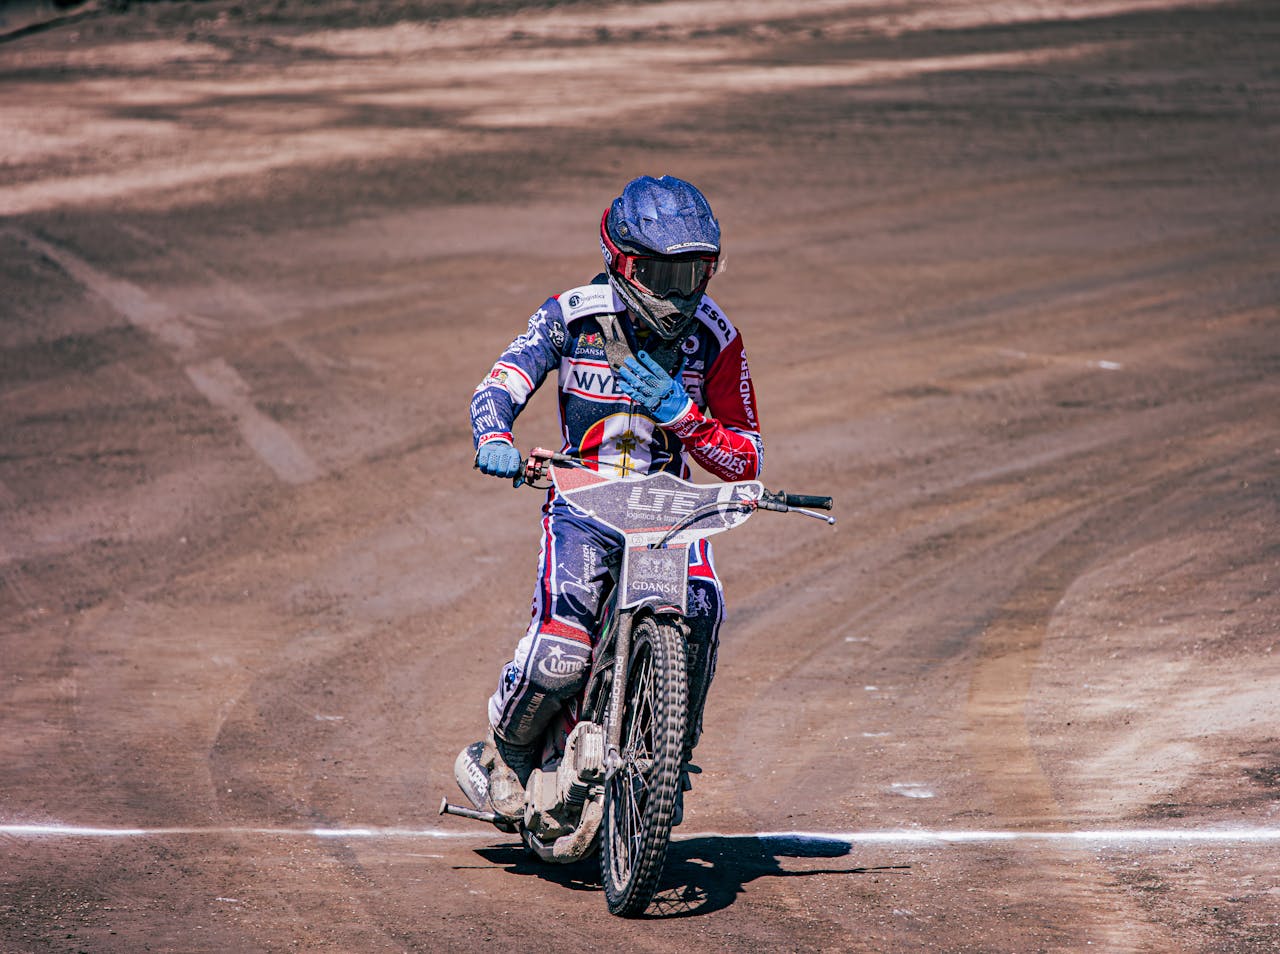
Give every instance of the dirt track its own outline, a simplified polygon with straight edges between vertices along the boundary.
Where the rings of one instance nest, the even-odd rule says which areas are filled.
[[[0,949],[6,951],[865,950],[1275,951],[1280,945],[1280,279],[1280,15],[1267,0],[1195,6],[1122,0],[1063,4],[810,3],[714,2],[606,7],[494,3],[481,18],[403,4],[158,4],[101,14],[0,45],[0,290]],[[475,475],[465,411],[472,386],[542,298],[594,275],[598,214],[630,176],[682,174],[706,190],[725,228],[728,267],[712,290],[745,333],[764,421],[768,485],[837,496],[839,529],[764,516],[716,545],[731,605],[694,791],[655,919],[609,919],[591,867],[545,868],[484,827],[435,817],[456,750],[481,730],[484,700],[526,617],[540,498]],[[544,395],[519,423],[522,444],[553,441],[552,404]],[[1151,841],[1133,830],[1211,834],[1206,841]],[[138,830],[134,833],[33,833],[32,825]]]

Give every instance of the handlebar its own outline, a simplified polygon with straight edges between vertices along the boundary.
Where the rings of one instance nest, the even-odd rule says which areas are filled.
[[[791,508],[805,508],[825,510],[829,511],[833,509],[833,498],[826,496],[820,496],[797,494],[790,494],[781,491],[777,492],[785,505]]]
[[[833,509],[833,497],[791,494],[781,491],[775,492],[765,491],[758,504],[760,508],[780,512],[784,512],[794,509],[814,509],[829,510]]]
[[[765,490],[759,499],[751,502],[750,506],[777,512],[799,512],[822,519],[831,524],[836,523],[834,518],[822,517],[811,510],[833,510],[833,497],[801,494],[792,494],[781,491],[776,492]],[[574,457],[538,447],[533,449],[523,463],[520,474],[512,481],[516,487],[524,485],[545,490],[549,485],[538,485],[537,480],[547,477],[547,467],[553,463],[582,466],[581,461]]]
[[[780,512],[795,512],[821,519],[830,524],[836,523],[835,517],[825,517],[812,511],[815,509],[828,510],[833,509],[833,498],[825,496],[790,494],[781,491],[775,492],[766,490],[756,504],[757,508]]]

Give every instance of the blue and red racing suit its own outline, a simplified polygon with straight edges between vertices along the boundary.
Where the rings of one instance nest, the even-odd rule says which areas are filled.
[[[512,441],[514,420],[550,372],[557,371],[563,451],[623,476],[665,471],[687,479],[689,457],[720,480],[755,479],[761,471],[762,450],[756,401],[741,336],[710,297],[702,297],[695,325],[681,344],[682,382],[693,403],[678,419],[660,424],[620,391],[605,353],[601,316],[616,314],[634,352],[644,347],[621,302],[603,276],[549,299],[530,317],[527,330],[513,340],[475,391],[470,410],[475,446],[494,440]],[[489,721],[507,743],[533,744],[567,704],[569,723],[576,717],[572,707],[589,673],[593,637],[619,564],[623,541],[617,533],[575,511],[553,492],[543,510],[543,534],[531,622],[489,703]],[[691,650],[689,751],[698,738],[705,695],[714,672],[719,627],[723,617],[723,592],[714,568],[709,542],[691,547],[688,617]]]

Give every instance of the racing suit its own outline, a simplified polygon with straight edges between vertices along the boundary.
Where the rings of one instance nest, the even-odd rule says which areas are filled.
[[[591,282],[550,298],[529,319],[527,331],[513,340],[475,391],[469,408],[475,444],[511,439],[514,420],[549,373],[557,370],[563,452],[579,457],[597,469],[625,475],[665,471],[687,479],[689,456],[721,480],[753,480],[760,474],[762,453],[755,396],[740,334],[709,296],[702,297],[694,326],[680,345],[683,361],[680,379],[693,404],[676,420],[660,424],[620,391],[606,355],[600,316],[615,314],[633,352],[645,346],[604,274]],[[522,747],[536,742],[559,714],[566,732],[578,718],[574,705],[590,671],[592,645],[602,610],[617,573],[624,541],[618,533],[574,510],[553,491],[543,509],[543,532],[531,621],[488,704],[489,722],[502,740]],[[698,740],[706,693],[714,672],[724,597],[707,540],[689,548],[689,729],[686,739],[686,757]]]

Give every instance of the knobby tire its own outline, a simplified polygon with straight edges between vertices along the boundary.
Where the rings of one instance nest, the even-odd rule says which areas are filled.
[[[610,913],[625,917],[637,917],[646,910],[658,886],[666,856],[678,793],[687,712],[688,692],[684,638],[676,625],[648,615],[635,622],[621,740],[623,763],[606,786],[601,843],[601,876]]]

